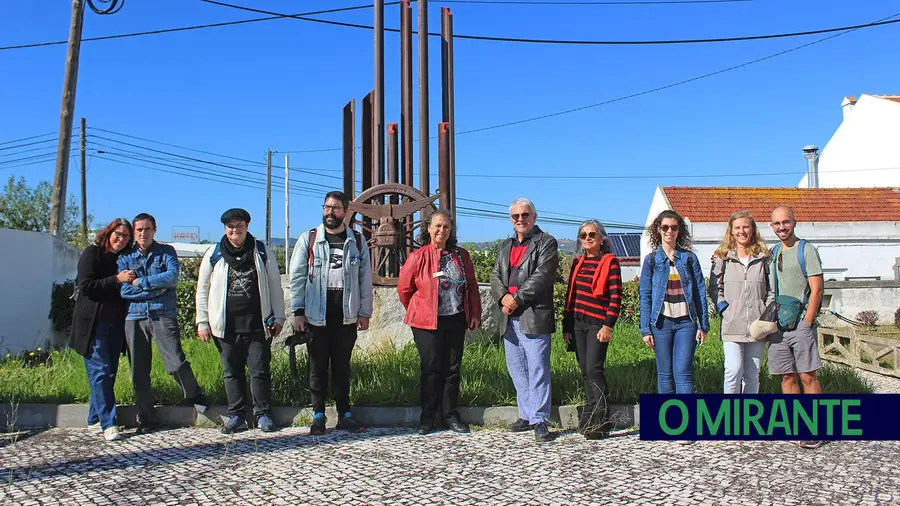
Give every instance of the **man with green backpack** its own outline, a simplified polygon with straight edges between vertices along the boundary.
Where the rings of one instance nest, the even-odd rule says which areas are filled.
[[[772,250],[773,265],[771,270],[774,286],[775,300],[778,305],[778,332],[769,336],[768,360],[769,374],[782,376],[781,386],[783,394],[819,394],[823,392],[816,373],[822,366],[817,344],[817,330],[815,321],[823,296],[823,274],[820,257],[816,248],[795,235],[796,220],[793,210],[785,205],[772,210],[770,225],[780,241]],[[804,448],[819,448],[824,441],[801,441],[800,446]]]

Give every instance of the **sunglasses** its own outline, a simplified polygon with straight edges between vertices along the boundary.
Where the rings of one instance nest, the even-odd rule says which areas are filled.
[[[597,237],[598,233],[593,231],[591,232],[583,232],[578,236],[583,240],[589,238],[593,239]]]
[[[519,221],[520,216],[522,220],[526,220],[531,216],[531,212],[523,212],[525,213],[517,214],[511,214],[511,219],[514,221]]]
[[[676,233],[679,229],[679,225],[661,225],[660,228],[663,233],[665,233],[671,230]]]

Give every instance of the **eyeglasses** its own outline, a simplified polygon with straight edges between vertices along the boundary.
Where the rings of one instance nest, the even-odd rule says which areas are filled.
[[[126,232],[124,233],[114,230],[112,233],[112,235],[118,238],[123,238],[127,239],[130,238],[131,233]]]
[[[679,225],[662,225],[661,224],[660,229],[663,233],[667,233],[670,229],[671,230],[676,233],[679,229]]]
[[[593,239],[597,237],[598,233],[593,231],[591,232],[583,232],[578,236],[583,240],[589,238]]]
[[[520,216],[522,220],[526,220],[531,216],[531,212],[523,212],[525,213],[517,214],[512,214],[510,215],[512,220],[515,221],[519,221]]]
[[[334,211],[343,210],[344,208],[343,206],[339,205],[323,205],[323,209],[327,211]]]

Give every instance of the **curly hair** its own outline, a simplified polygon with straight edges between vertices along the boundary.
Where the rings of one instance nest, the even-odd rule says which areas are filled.
[[[659,229],[663,220],[669,218],[676,220],[678,227],[678,236],[676,242],[677,248],[689,251],[692,249],[692,245],[690,233],[685,224],[683,217],[676,212],[671,210],[665,210],[658,214],[651,224],[647,229],[649,238],[648,243],[652,249],[658,248],[662,242],[662,238]]]
[[[422,225],[419,237],[419,243],[423,246],[427,245],[431,243],[431,237],[428,229],[436,216],[444,216],[450,224],[450,233],[445,245],[446,250],[451,250],[456,247],[457,243],[456,228],[456,224],[452,214],[448,210],[440,209],[430,214],[426,219]]]
[[[714,255],[724,259],[729,251],[737,251],[737,242],[732,233],[732,228],[735,221],[739,219],[745,218],[749,220],[751,225],[753,236],[753,243],[750,248],[750,255],[757,255],[761,253],[764,257],[770,255],[765,242],[762,239],[756,222],[749,211],[744,210],[733,213],[729,221],[723,238]]]

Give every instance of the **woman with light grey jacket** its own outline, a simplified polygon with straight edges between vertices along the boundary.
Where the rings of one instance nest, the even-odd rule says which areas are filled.
[[[714,254],[709,286],[717,311],[722,316],[721,329],[725,360],[724,394],[758,393],[759,382],[758,375],[766,341],[752,339],[749,326],[759,318],[774,295],[769,278],[770,254],[759,233],[755,219],[746,211],[738,211],[731,216],[726,232],[720,245]]]

